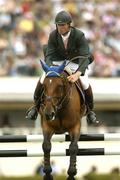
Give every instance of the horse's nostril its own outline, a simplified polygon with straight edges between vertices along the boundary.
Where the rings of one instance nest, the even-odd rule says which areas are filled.
[[[45,113],[46,119],[47,120],[53,120],[55,116],[55,112],[50,112],[52,113]]]
[[[55,116],[55,112],[52,112],[51,115],[53,118]]]

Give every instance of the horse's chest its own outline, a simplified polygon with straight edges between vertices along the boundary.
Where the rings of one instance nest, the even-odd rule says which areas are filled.
[[[52,126],[50,127],[56,130],[54,131],[58,131],[62,133],[62,132],[66,132],[69,128],[73,127],[74,124],[72,120],[71,122],[71,119],[66,118],[62,118],[60,119],[56,119],[50,122],[49,121],[49,126]]]

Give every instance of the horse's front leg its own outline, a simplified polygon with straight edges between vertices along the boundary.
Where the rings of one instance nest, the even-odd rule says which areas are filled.
[[[69,146],[70,161],[69,168],[68,167],[68,172],[67,172],[69,176],[68,176],[67,180],[74,180],[74,177],[77,173],[76,165],[76,161],[78,149],[78,142],[80,135],[80,133],[72,133],[70,134],[71,142]]]
[[[53,178],[51,174],[52,170],[50,162],[50,158],[51,144],[51,140],[52,134],[48,133],[43,133],[44,139],[42,146],[44,154],[44,169],[43,170],[45,174],[44,176],[44,180],[52,180]]]

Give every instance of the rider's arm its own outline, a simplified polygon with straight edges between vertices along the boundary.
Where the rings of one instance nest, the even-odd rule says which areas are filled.
[[[56,60],[57,59],[56,48],[56,44],[54,40],[55,39],[53,31],[49,36],[48,43],[46,50],[45,58],[46,64],[50,65],[48,66],[52,65],[52,61]]]
[[[89,64],[90,64],[90,60],[89,59],[90,53],[88,44],[87,40],[84,35],[83,33],[81,37],[81,33],[79,37],[78,35],[77,44],[77,49],[79,53],[80,56],[83,56],[83,58],[80,58],[79,61],[79,66],[78,70],[84,74],[86,69],[87,69]],[[84,58],[85,57],[87,58]]]

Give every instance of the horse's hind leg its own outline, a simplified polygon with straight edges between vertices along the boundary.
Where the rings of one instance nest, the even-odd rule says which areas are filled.
[[[68,170],[68,172],[67,172],[69,176],[68,176],[67,180],[74,180],[75,178],[74,177],[77,173],[76,164],[76,160],[78,149],[78,142],[80,134],[78,133],[72,133],[70,134],[71,140],[71,142],[69,148],[70,160],[70,164]]]
[[[51,174],[52,170],[50,162],[50,158],[51,144],[51,140],[50,142],[52,134],[43,133],[44,137],[44,140],[42,146],[44,154],[44,169],[43,170],[45,174],[44,176],[44,180],[53,180],[53,176]]]

